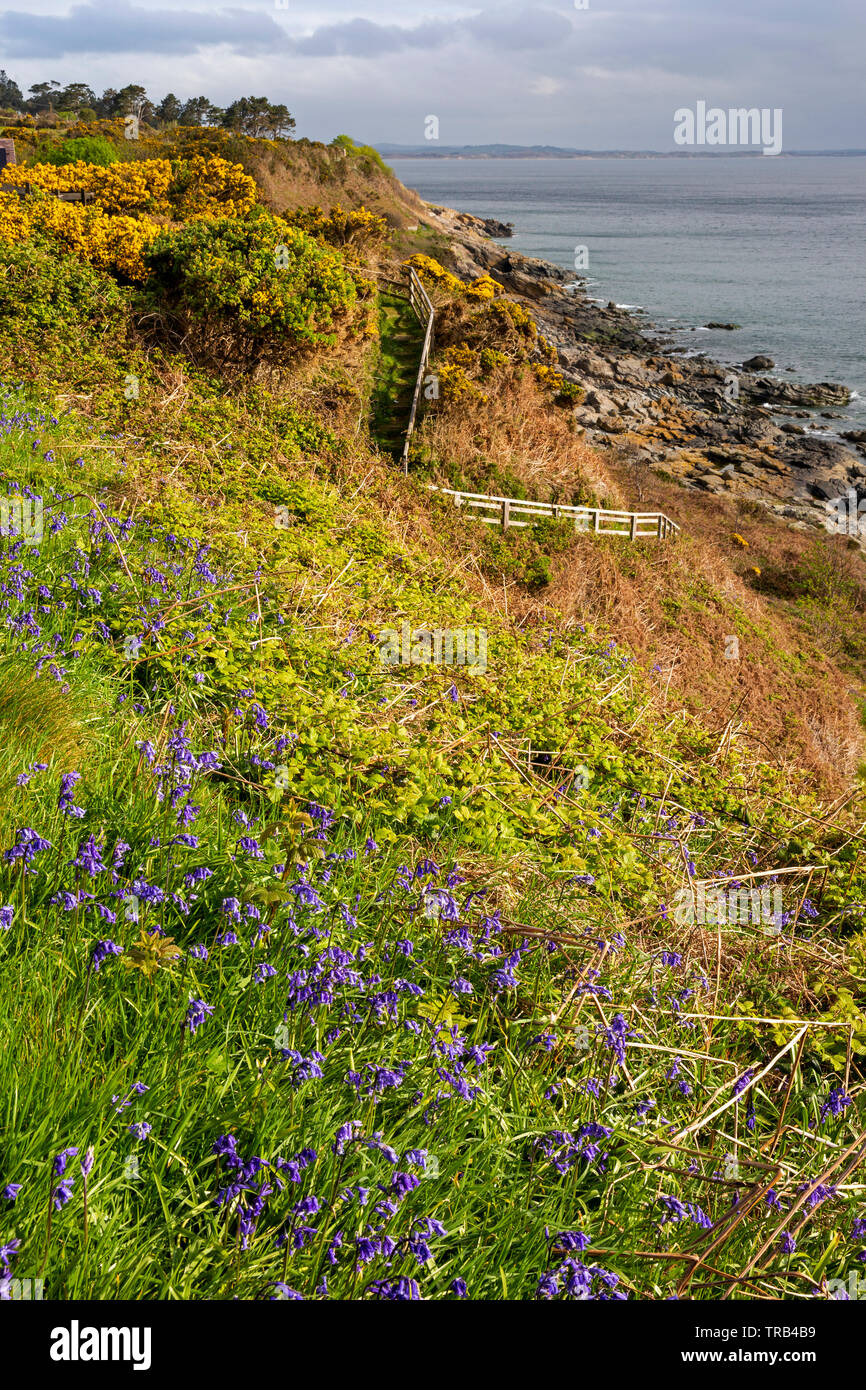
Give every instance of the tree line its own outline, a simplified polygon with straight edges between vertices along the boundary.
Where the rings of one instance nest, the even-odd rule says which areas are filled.
[[[109,87],[99,97],[86,83],[71,83],[64,86],[55,80],[32,84],[25,98],[19,86],[4,70],[0,70],[0,109],[33,114],[75,113],[80,121],[134,115],[147,125],[219,126],[250,136],[273,139],[290,136],[297,124],[285,105],[272,103],[265,97],[242,97],[224,108],[216,106],[204,95],[182,100],[170,92],[158,102],[151,101],[144,86],[132,84],[117,90]]]

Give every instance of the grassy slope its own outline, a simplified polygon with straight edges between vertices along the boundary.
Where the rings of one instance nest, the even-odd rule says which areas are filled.
[[[23,1184],[0,1229],[0,1242],[21,1238],[13,1273],[47,1278],[49,1297],[264,1297],[283,1285],[311,1298],[405,1295],[445,1296],[458,1278],[475,1298],[527,1298],[587,1285],[597,1297],[612,1288],[589,1264],[618,1275],[617,1291],[640,1297],[799,1296],[853,1267],[852,1221],[863,1211],[850,1156],[829,1172],[860,1130],[864,954],[855,907],[866,889],[852,807],[818,800],[815,769],[779,768],[672,698],[670,682],[598,630],[559,617],[538,578],[545,555],[560,586],[591,558],[555,531],[502,540],[473,532],[370,449],[363,421],[370,376],[350,350],[307,365],[285,393],[214,381],[182,359],[121,341],[104,354],[83,321],[52,369],[35,334],[26,397],[6,400],[2,472],[13,487],[31,486],[63,514],[36,551],[4,545],[6,621],[0,696],[3,845],[8,851],[30,826],[49,842],[22,874],[20,855],[2,869],[14,925],[0,937],[0,1181]],[[719,932],[674,920],[675,894],[701,877],[820,864],[788,880],[782,933],[751,925]],[[374,635],[407,619],[412,626],[487,627],[489,671],[382,667]],[[634,566],[660,566],[667,601],[684,606],[697,564],[593,547],[600,588],[634,580]],[[86,1196],[75,1156],[71,1199],[48,1219],[52,1156],[68,1145],[96,1148]],[[301,1157],[269,1194],[249,1163],[242,1192],[225,1192],[236,1171],[226,1134],[246,1160]],[[744,603],[732,563],[715,599],[726,619]],[[578,1230],[603,1254],[571,1257],[556,1233]],[[58,804],[59,776],[75,770],[78,817]],[[108,936],[126,952],[91,969],[95,941]],[[796,1210],[803,1186],[820,1182],[841,1192]],[[192,1034],[183,1027],[191,998],[214,1009]],[[746,1070],[757,1083],[712,1120]],[[638,1252],[707,1251],[701,1265]],[[157,925],[185,954],[154,956]],[[834,1116],[826,1098],[843,1085],[856,1099]],[[122,398],[126,372],[140,375],[139,399]],[[773,613],[774,631],[794,640],[788,612]],[[796,1253],[781,1252],[780,1232],[795,1232]],[[93,835],[102,857],[75,852]]]

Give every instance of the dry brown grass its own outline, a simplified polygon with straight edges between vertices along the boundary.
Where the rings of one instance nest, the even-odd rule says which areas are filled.
[[[414,446],[423,458],[437,461],[435,481],[444,484],[450,476],[454,485],[477,491],[497,491],[488,484],[516,479],[531,497],[570,504],[594,498],[613,507],[621,504],[620,490],[604,469],[598,454],[575,433],[571,411],[550,405],[550,394],[544,392],[528,370],[508,372],[507,387],[499,390],[489,389],[487,401],[463,397],[441,402],[425,414]]]

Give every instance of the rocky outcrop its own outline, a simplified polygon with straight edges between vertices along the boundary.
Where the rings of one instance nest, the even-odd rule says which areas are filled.
[[[745,392],[750,398],[768,401],[776,405],[787,405],[814,408],[829,405],[846,405],[850,403],[851,393],[847,387],[832,383],[820,383],[803,385],[761,376],[741,383],[739,392]]]
[[[585,395],[574,410],[575,424],[589,443],[601,449],[617,448],[675,477],[684,486],[755,501],[798,526],[824,526],[827,502],[856,485],[866,491],[866,469],[859,452],[866,452],[866,430],[848,431],[839,439],[812,412],[846,406],[852,397],[847,387],[832,383],[803,384],[766,375],[776,364],[762,353],[745,360],[739,372],[700,353],[691,357],[670,348],[669,341],[634,312],[588,300],[583,277],[491,243],[478,228],[455,227],[451,213],[451,269],[467,280],[486,272],[511,296],[526,302],[546,339],[554,346],[562,374],[584,388]],[[705,326],[733,331],[737,324],[712,323]],[[793,422],[776,416],[802,418],[807,428]]]

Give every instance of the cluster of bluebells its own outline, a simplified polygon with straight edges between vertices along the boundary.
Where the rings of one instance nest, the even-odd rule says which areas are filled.
[[[585,1263],[579,1256],[589,1247],[589,1237],[579,1231],[560,1231],[551,1241],[549,1231],[545,1232],[548,1249],[548,1267],[538,1280],[536,1296],[540,1301],[626,1301],[629,1295],[619,1288],[620,1276],[597,1265]],[[551,1261],[558,1257],[558,1262],[551,1268]]]

